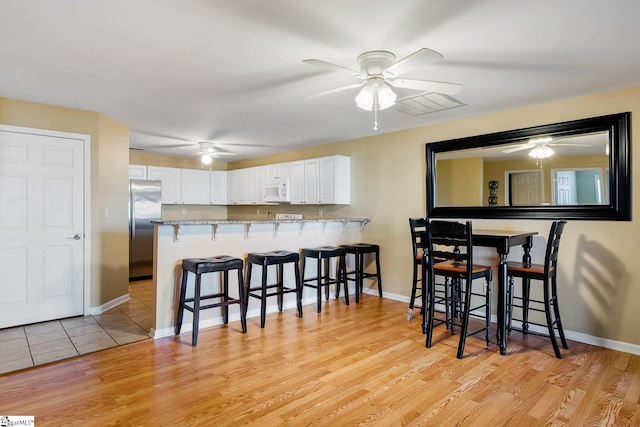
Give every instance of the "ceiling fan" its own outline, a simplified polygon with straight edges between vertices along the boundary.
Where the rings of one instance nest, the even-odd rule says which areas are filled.
[[[177,148],[178,150],[185,151],[193,151],[198,150],[195,154],[201,156],[202,163],[206,165],[210,164],[214,158],[225,156],[232,156],[236,154],[222,151],[214,146],[214,143],[205,141],[200,141],[202,142],[198,142],[199,147],[194,146],[182,148]]]
[[[551,147],[560,146],[590,146],[589,144],[573,143],[565,143],[553,142],[552,137],[541,137],[532,139],[524,143],[515,145],[501,151],[504,153],[510,153],[530,149],[529,156],[539,159],[550,157],[555,153]]]
[[[362,109],[374,112],[374,130],[377,130],[377,112],[393,105],[397,96],[391,87],[417,90],[427,93],[433,92],[448,95],[456,95],[462,88],[461,84],[425,80],[403,79],[399,77],[417,68],[423,67],[444,58],[440,53],[426,48],[423,48],[396,62],[396,57],[393,53],[380,50],[365,52],[357,57],[357,61],[360,66],[360,72],[351,69],[316,59],[307,59],[302,62],[340,72],[362,80],[362,82],[352,84],[328,90],[305,97],[313,98],[338,92],[362,87],[355,99],[357,106]]]

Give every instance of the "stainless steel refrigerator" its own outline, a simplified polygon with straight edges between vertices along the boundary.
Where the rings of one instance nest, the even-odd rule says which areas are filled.
[[[161,219],[161,181],[155,180],[146,180],[130,179],[129,213],[129,279],[151,277],[153,273],[153,236],[154,226],[151,221]]]

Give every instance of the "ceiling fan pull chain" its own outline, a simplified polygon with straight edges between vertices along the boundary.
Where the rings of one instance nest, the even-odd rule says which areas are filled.
[[[377,91],[374,91],[373,107],[374,115],[374,130],[378,131],[377,121],[378,123],[378,95]]]

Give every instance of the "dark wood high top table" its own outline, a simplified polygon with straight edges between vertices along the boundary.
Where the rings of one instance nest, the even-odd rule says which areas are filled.
[[[518,246],[522,246],[524,251],[523,258],[523,262],[530,264],[531,260],[530,251],[532,247],[533,237],[538,232],[493,230],[473,229],[473,245],[476,246],[497,248],[496,249],[500,259],[498,266],[498,305],[497,312],[498,322],[497,341],[500,348],[500,354],[505,356],[507,345],[506,332],[507,288],[508,284],[506,259],[511,247]]]
[[[519,231],[491,230],[487,229],[473,229],[473,246],[486,247],[495,248],[500,258],[498,266],[498,301],[497,316],[498,320],[497,335],[497,342],[499,346],[501,355],[505,355],[507,346],[506,333],[507,288],[508,284],[507,269],[506,259],[511,247],[518,246],[522,246],[524,251],[523,258],[523,262],[527,263],[531,263],[530,251],[532,247],[533,240],[533,236],[538,234],[537,232]],[[423,331],[426,331],[426,325],[423,319]],[[421,241],[426,243],[426,238]]]

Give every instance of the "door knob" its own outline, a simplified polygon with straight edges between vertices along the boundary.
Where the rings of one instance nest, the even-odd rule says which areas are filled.
[[[81,236],[78,234],[76,234],[72,237],[67,238],[67,239],[80,240]]]

